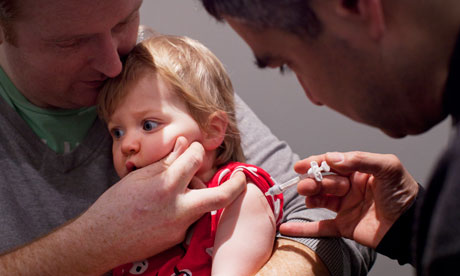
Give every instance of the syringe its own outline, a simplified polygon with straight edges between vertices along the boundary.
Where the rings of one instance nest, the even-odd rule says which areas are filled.
[[[297,184],[302,180],[308,178],[315,178],[318,182],[322,181],[324,175],[331,175],[335,173],[330,172],[330,168],[324,160],[321,164],[321,167],[318,166],[317,162],[313,161],[310,163],[311,167],[306,174],[302,174],[281,184],[276,184],[269,189],[264,195],[269,195],[274,196],[282,193],[289,188]]]

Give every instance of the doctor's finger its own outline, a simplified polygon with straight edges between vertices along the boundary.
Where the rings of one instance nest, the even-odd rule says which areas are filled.
[[[314,161],[320,164],[327,159],[325,154],[320,154],[322,155],[314,155],[299,161],[294,165],[294,169],[297,173],[302,174],[303,174],[307,173],[311,166],[311,162]]]
[[[290,222],[281,224],[279,229],[281,234],[291,236],[314,237],[337,237],[341,236],[334,219],[326,220],[310,222]]]
[[[389,154],[381,154],[356,151],[351,152],[329,152],[325,154],[312,156],[300,161],[295,164],[294,169],[299,173],[306,173],[310,167],[310,162],[315,161],[319,164],[323,161],[326,161],[332,171],[340,175],[347,176],[357,171],[359,172],[372,174],[378,177],[380,176],[384,177],[390,173],[397,171],[403,171],[402,165],[399,159],[395,155]]]
[[[327,175],[329,176],[324,176],[322,181],[318,182],[313,179],[305,179],[299,182],[297,187],[298,193],[303,195],[310,196],[321,194],[328,194],[338,196],[343,196],[347,194],[350,188],[350,182],[348,177],[344,177],[339,175]]]
[[[342,200],[344,198],[328,195],[318,195],[316,196],[307,196],[305,199],[306,206],[309,208],[325,208],[332,211],[337,212],[339,211],[341,206]]]
[[[404,170],[400,161],[394,154],[383,154],[355,151],[346,153],[332,152],[326,154],[326,160],[332,169],[339,174],[346,175],[356,172],[371,174],[377,177],[388,177],[390,174],[394,176],[394,172],[403,172]]]

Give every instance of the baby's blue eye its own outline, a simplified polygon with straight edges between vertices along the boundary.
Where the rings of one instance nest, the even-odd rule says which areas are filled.
[[[124,134],[124,131],[118,128],[115,128],[111,130],[111,133],[114,138],[117,139],[121,138]]]
[[[143,129],[146,131],[150,131],[154,129],[158,126],[158,123],[155,122],[150,120],[145,120],[147,121],[144,121],[143,125]]]

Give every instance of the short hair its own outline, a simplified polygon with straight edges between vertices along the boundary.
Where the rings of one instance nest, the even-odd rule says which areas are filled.
[[[17,19],[19,13],[18,0],[0,0],[0,24],[5,36],[5,40],[9,42],[14,44],[16,39],[15,36],[14,32],[12,29],[12,24],[15,19]]]
[[[208,117],[216,111],[224,111],[228,119],[227,130],[222,144],[217,151],[215,165],[219,166],[231,161],[245,162],[245,160],[241,146],[241,140],[237,125],[235,114],[234,94],[232,84],[222,64],[212,52],[199,42],[187,37],[160,35],[143,41],[136,46],[126,58],[121,74],[105,83],[98,97],[98,111],[101,118],[107,122],[117,106],[129,92],[133,85],[143,77],[155,74],[167,83],[172,89],[185,103],[191,115],[203,131],[207,131]]]
[[[301,36],[308,35],[312,37],[318,36],[322,30],[322,26],[315,13],[311,8],[309,0],[201,0],[206,10],[219,21],[223,21],[223,16],[227,16],[241,20],[253,27],[258,28],[274,28],[289,32]]]

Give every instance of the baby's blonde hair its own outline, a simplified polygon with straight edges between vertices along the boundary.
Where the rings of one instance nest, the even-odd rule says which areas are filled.
[[[206,132],[210,115],[216,112],[222,111],[227,115],[228,123],[223,143],[217,151],[215,165],[219,166],[231,161],[245,162],[245,160],[241,146],[241,140],[236,121],[233,88],[230,80],[222,64],[212,52],[199,42],[188,37],[165,35],[160,35],[140,42],[126,58],[121,74],[107,82],[101,90],[98,100],[98,111],[101,118],[107,122],[119,104],[140,79],[151,74],[161,77],[185,103],[190,113],[202,130]]]

